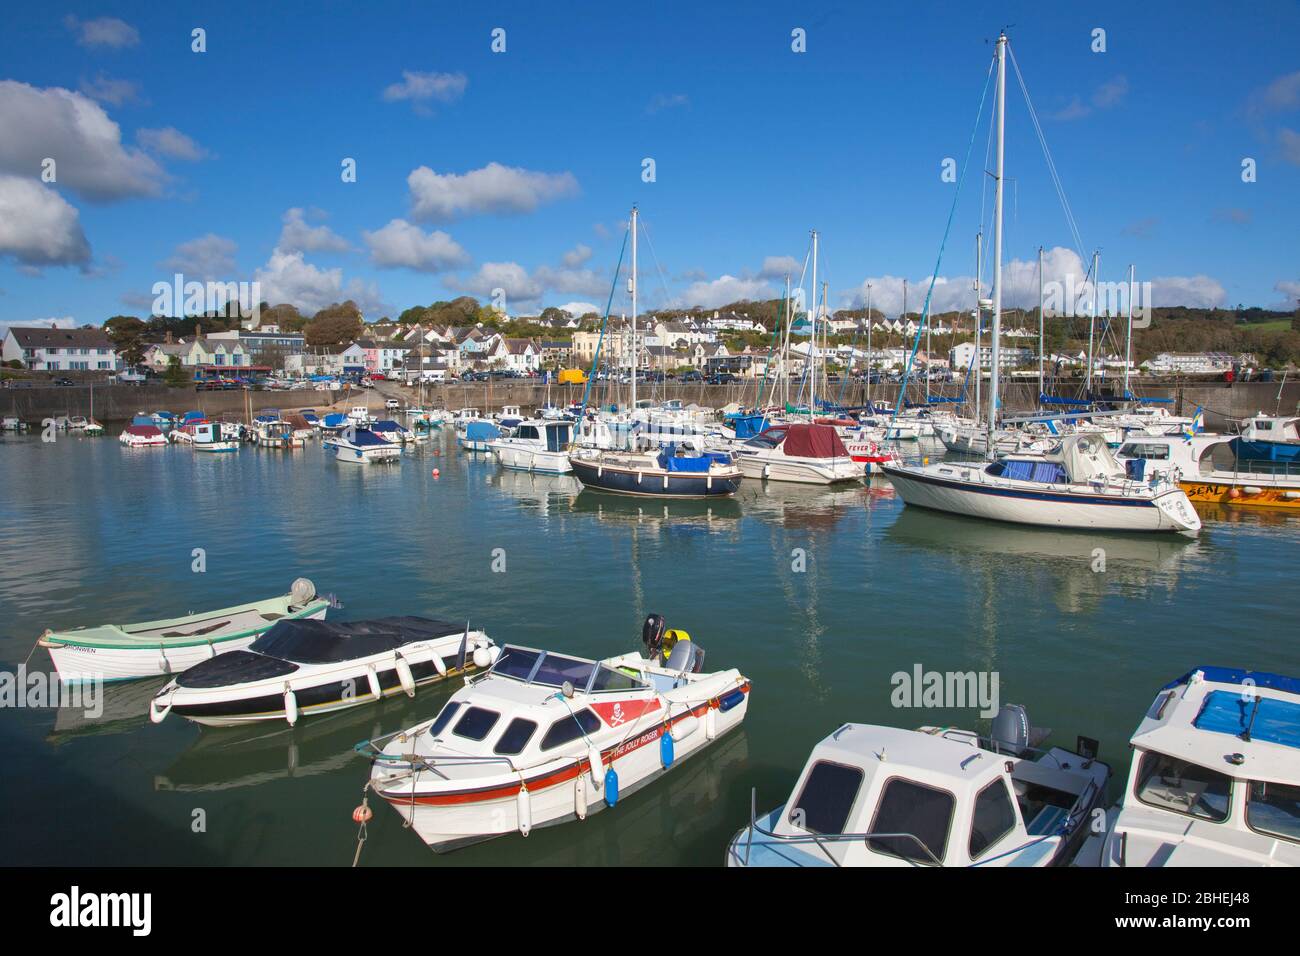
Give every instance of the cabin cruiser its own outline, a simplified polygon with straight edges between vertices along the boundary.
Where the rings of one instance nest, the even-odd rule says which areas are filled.
[[[502,429],[491,421],[474,419],[465,422],[463,430],[457,424],[457,443],[466,450],[474,452],[488,452],[492,443],[502,436]]]
[[[347,418],[351,424],[363,427],[368,427],[374,419],[370,414],[368,406],[362,405],[358,405],[352,407],[347,414]]]
[[[187,425],[183,430],[189,432],[191,437],[190,442],[192,448],[195,452],[206,453],[226,453],[239,451],[239,441],[224,437],[221,424],[204,421],[199,423]]]
[[[481,414],[480,409],[473,407],[465,407],[456,411],[452,417],[452,423],[455,429],[459,434],[463,434],[468,426],[472,422],[481,422],[488,421]]]
[[[636,496],[678,498],[700,498],[727,497],[736,494],[744,474],[728,453],[715,451],[688,453],[671,443],[661,447],[647,440],[643,447],[630,451],[607,451],[594,448],[576,448],[569,454],[572,471],[585,488]]]
[[[1300,863],[1300,678],[1207,665],[1182,676],[1159,691],[1131,739],[1132,765],[1121,802],[1109,811],[1104,831],[1091,837],[1076,863],[1114,867],[1186,866],[1294,866]]]
[[[516,427],[523,421],[525,417],[522,412],[521,407],[517,405],[504,405],[500,411],[494,414],[493,419],[503,430],[512,430]]]
[[[361,746],[374,758],[367,788],[388,802],[434,851],[444,851],[509,833],[529,834],[534,828],[587,818],[653,781],[740,725],[747,712],[750,681],[734,669],[705,671],[703,650],[682,631],[665,631],[663,617],[650,614],[643,628],[644,649],[598,661],[513,645],[484,652],[491,669],[466,681],[432,720]]]
[[[1300,462],[1300,417],[1275,417],[1261,413],[1242,423],[1240,434],[1234,440],[1234,450],[1239,460],[1248,461]]]
[[[1286,464],[1251,461],[1246,463],[1250,468],[1259,470],[1242,471],[1233,450],[1235,444],[1231,436],[1204,434],[1188,436],[1135,436],[1131,433],[1116,454],[1116,458],[1128,468],[1134,468],[1133,462],[1140,464],[1144,472],[1165,474],[1179,484],[1192,502],[1222,505],[1300,509],[1300,474]]]
[[[994,719],[989,738],[951,727],[923,727],[916,731],[849,722],[816,745],[785,804],[760,817],[752,796],[750,824],[730,841],[726,861],[730,867],[849,866],[1045,866],[1068,863],[1083,843],[1093,811],[1102,806],[1110,768],[1096,759],[1097,742],[1080,736],[1074,752],[1058,747],[1038,748],[1048,733],[1030,727],[1023,707],[1007,703]]]
[[[519,422],[511,433],[488,443],[488,447],[503,467],[527,471],[566,474],[573,470],[567,453],[573,425],[567,421],[533,419]]]
[[[322,440],[323,446],[333,450],[337,461],[362,464],[381,463],[395,463],[400,461],[401,447],[385,439],[365,428],[350,427]]]
[[[417,441],[416,433],[395,421],[389,420],[378,420],[369,425],[369,431],[394,444],[400,445]],[[426,436],[420,436],[421,440]]]
[[[158,427],[151,424],[146,425],[132,424],[123,429],[119,436],[119,443],[131,448],[162,446],[167,445],[167,438]]]
[[[413,697],[420,686],[467,673],[495,645],[481,630],[425,618],[406,616],[333,624],[320,620],[289,620],[278,622],[246,647],[193,665],[159,690],[150,703],[150,720],[159,724],[171,713],[208,726],[230,726],[262,721],[284,720],[292,726],[304,715],[324,714],[382,700],[403,693]]]
[[[1197,532],[1202,524],[1185,492],[1166,475],[1153,475],[1145,479],[1118,463],[1101,435],[1083,433],[1064,436],[1054,451],[1041,455],[1012,456],[989,463],[945,462],[919,465],[887,464],[882,469],[907,505],[1008,522],[1058,527],[1118,531]]]
[[[292,425],[277,414],[265,414],[254,417],[252,428],[255,443],[261,447],[276,448],[290,448],[304,445],[304,440],[300,437],[296,437]]]
[[[829,484],[860,479],[864,474],[863,465],[854,461],[834,428],[828,425],[808,424],[791,424],[771,426],[735,450],[736,461],[744,475],[751,478],[814,484]]]

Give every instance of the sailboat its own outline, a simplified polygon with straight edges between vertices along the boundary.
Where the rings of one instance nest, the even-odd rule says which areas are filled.
[[[1008,522],[1092,530],[1194,532],[1201,528],[1200,519],[1183,489],[1167,476],[1138,477],[1138,470],[1119,465],[1102,434],[1080,432],[1064,436],[1053,450],[1044,454],[1018,455],[986,463],[887,464],[881,468],[907,505]],[[1005,121],[1005,93],[1007,38],[1003,32],[997,40],[996,154],[990,380],[987,417],[987,449],[994,449],[998,414],[1001,307]]]
[[[634,417],[629,422],[628,435],[632,447],[627,449],[608,449],[597,447],[576,447],[570,452],[569,459],[574,474],[585,488],[636,496],[691,498],[727,497],[736,493],[743,475],[729,453],[718,451],[688,452],[677,442],[662,443],[642,431],[649,432],[655,423]],[[632,259],[628,284],[632,307],[631,328],[630,408],[637,409],[637,243],[638,211],[635,205],[631,212],[630,226]]]

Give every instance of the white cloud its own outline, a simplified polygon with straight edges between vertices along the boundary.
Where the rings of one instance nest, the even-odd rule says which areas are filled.
[[[534,279],[546,289],[568,295],[608,296],[613,276],[591,269],[576,269],[556,268],[544,265],[535,270]]]
[[[1066,107],[1053,114],[1051,118],[1060,121],[1067,121],[1081,118],[1089,115],[1096,110],[1106,110],[1118,105],[1124,100],[1129,89],[1129,84],[1126,76],[1120,75],[1107,81],[1096,88],[1086,103],[1076,95]]]
[[[1280,293],[1283,297],[1280,302],[1271,307],[1275,310],[1282,311],[1293,310],[1300,307],[1300,281],[1282,280],[1275,284],[1274,291]]]
[[[1300,107],[1300,70],[1279,77],[1266,86],[1251,93],[1247,101],[1247,113],[1254,117],[1261,117],[1270,113],[1292,110]]]
[[[403,81],[389,85],[383,92],[383,98],[389,102],[410,101],[417,112],[426,114],[430,112],[426,102],[433,100],[443,103],[453,102],[462,97],[467,86],[467,77],[462,73],[448,73],[403,71]]]
[[[573,249],[565,253],[562,258],[562,265],[567,268],[576,268],[580,266],[590,259],[592,255],[592,249],[588,246],[579,242]]]
[[[90,263],[91,249],[80,224],[78,211],[56,192],[31,178],[0,174],[0,256],[10,256],[23,266],[77,265],[84,268]]]
[[[496,289],[505,290],[507,311],[514,312],[539,304],[544,291],[542,284],[530,275],[525,268],[515,262],[486,262],[474,274],[466,278],[450,277],[444,283],[451,289],[472,294],[482,298],[492,298]]]
[[[1152,298],[1151,305],[1156,307],[1181,306],[1206,308],[1222,306],[1226,300],[1226,292],[1219,282],[1205,275],[1198,275],[1189,277],[1158,277],[1151,280]]]
[[[238,246],[233,240],[210,233],[178,245],[170,258],[160,265],[171,273],[180,273],[189,278],[200,280],[221,279],[227,281],[233,280],[237,269],[234,256]]]
[[[702,308],[712,308],[742,300],[760,300],[773,298],[774,292],[765,278],[740,278],[729,275],[724,275],[712,281],[697,281],[688,286],[676,299],[676,304],[681,307],[698,306]]]
[[[382,268],[405,268],[428,273],[436,273],[464,266],[470,258],[463,248],[446,233],[438,230],[426,233],[416,226],[402,219],[393,219],[384,227],[374,232],[364,231],[363,237],[370,250],[371,262]]]
[[[138,129],[136,137],[141,146],[153,152],[169,157],[186,161],[197,161],[207,157],[208,153],[191,138],[173,127],[169,126],[155,129]]]
[[[582,301],[572,301],[557,307],[575,317],[579,317],[586,314],[591,313],[603,314],[603,310],[593,303]]]
[[[272,304],[289,303],[308,313],[317,311],[331,304],[349,299],[355,301],[364,313],[376,313],[386,309],[377,285],[354,279],[345,284],[341,268],[321,269],[305,261],[301,251],[288,251],[277,248],[265,265],[256,271],[254,278],[261,286],[262,300]]]
[[[82,94],[56,87],[40,89],[21,82],[6,80],[0,82],[0,156],[0,170],[28,176],[41,169],[44,158],[55,159],[58,184],[72,189],[89,200],[108,201],[134,196],[154,196],[160,193],[168,175],[156,161],[140,149],[122,146],[119,124],[112,121],[100,105]]]
[[[286,211],[282,219],[283,225],[277,248],[285,251],[316,252],[345,252],[351,248],[347,241],[325,225],[313,226],[307,222],[308,217],[319,219],[324,218],[324,214],[318,210],[305,210],[300,207],[293,207]]]
[[[690,106],[690,98],[685,94],[680,93],[676,94],[657,94],[651,101],[645,110],[649,114],[654,114],[664,110]]]
[[[425,166],[418,167],[407,177],[412,203],[412,217],[421,221],[447,221],[457,217],[483,213],[507,214],[532,212],[541,204],[576,195],[578,191],[577,179],[569,172],[554,174],[531,171],[492,162],[485,167],[462,174],[440,174]]]
[[[73,33],[77,43],[85,47],[105,47],[113,49],[120,49],[139,45],[140,35],[136,28],[120,19],[112,17],[102,17],[90,20],[81,20],[75,16],[69,15],[64,18],[64,25]]]
[[[1283,158],[1289,163],[1295,165],[1300,165],[1300,134],[1288,128],[1280,128],[1278,134],[1278,138],[1282,151]]]
[[[783,280],[786,275],[791,275],[794,281],[798,281],[802,268],[801,264],[794,258],[790,256],[769,256],[764,259],[762,267],[759,273],[759,278],[770,279],[775,279],[779,278]]]
[[[112,78],[100,71],[93,80],[82,79],[79,85],[79,91],[93,99],[116,106],[139,102],[141,98],[141,88],[139,84],[129,80]]]

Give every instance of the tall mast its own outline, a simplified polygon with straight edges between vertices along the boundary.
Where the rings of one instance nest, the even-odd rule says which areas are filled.
[[[1093,284],[1092,295],[1092,306],[1090,312],[1089,337],[1087,358],[1088,364],[1086,376],[1086,398],[1091,400],[1094,357],[1094,340],[1098,300],[1098,278],[1099,254],[1094,252],[1092,267]]]
[[[629,279],[629,289],[631,296],[631,382],[631,414],[635,414],[637,403],[637,335],[636,331],[637,321],[637,234],[638,212],[637,208],[634,204],[631,211],[631,271]]]
[[[1040,246],[1038,258],[1039,301],[1038,309],[1039,313],[1039,358],[1038,367],[1039,390],[1040,396],[1045,393],[1044,380],[1044,278],[1043,274],[1044,252],[1043,247]]]
[[[813,243],[812,278],[811,286],[813,301],[809,314],[812,318],[810,342],[809,365],[810,399],[809,403],[810,415],[815,413],[816,399],[816,361],[817,339],[817,276],[818,254],[818,232],[814,229],[811,234]]]
[[[976,247],[976,267],[975,290],[976,296],[974,353],[973,365],[976,378],[974,407],[977,426],[981,416],[982,364],[980,353],[982,338],[982,320],[983,308],[981,303],[982,291],[982,263],[983,259],[982,228],[977,232]]]
[[[871,304],[871,282],[866,285],[867,294],[866,299],[866,318],[868,326],[866,368],[866,403],[869,407],[871,403],[871,381],[873,361],[872,344],[872,325],[873,327]]]
[[[779,360],[779,369],[782,381],[782,386],[783,403],[788,404],[789,400],[789,387],[788,360],[789,342],[793,317],[793,310],[791,298],[791,288],[790,275],[787,273],[786,282],[785,311],[785,326]]]
[[[1005,97],[1005,62],[1007,38],[1004,33],[1000,33],[997,43],[997,135],[995,181],[994,246],[993,291],[991,332],[991,372],[988,402],[987,450],[991,458],[994,447],[994,433],[996,426],[1000,371],[1000,333],[1002,290],[1002,251],[1004,171]]]
[[[1134,280],[1134,267],[1131,263],[1129,273],[1127,319],[1126,346],[1123,385],[1123,394],[1126,399],[1129,394],[1129,384],[1133,322],[1134,292],[1135,285]]]

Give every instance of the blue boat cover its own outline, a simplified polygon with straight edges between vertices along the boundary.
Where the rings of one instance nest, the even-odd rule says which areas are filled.
[[[1002,477],[1017,480],[1059,484],[1068,482],[1068,477],[1063,467],[1059,463],[1053,462],[1018,460],[1004,460],[1001,472]]]
[[[373,422],[370,426],[371,430],[377,432],[392,432],[399,431],[399,426],[397,422],[390,420],[380,420]]]
[[[700,456],[676,457],[661,456],[661,462],[667,472],[685,472],[700,473],[707,472],[713,459],[706,455]]]
[[[327,414],[324,418],[323,424],[328,427],[337,427],[346,424],[348,420],[347,415],[342,413]]]
[[[1127,478],[1137,481],[1143,481],[1145,476],[1146,459],[1141,458],[1125,460],[1125,467]]]
[[[478,441],[493,440],[499,438],[501,433],[499,428],[494,424],[487,422],[479,422],[475,421],[468,424],[466,430],[466,438],[469,440]]]
[[[736,415],[727,417],[734,430],[737,439],[747,439],[761,433],[767,427],[767,417],[763,415]]]
[[[351,444],[360,447],[367,447],[384,446],[391,445],[388,441],[368,429],[357,428],[351,438]]]
[[[1269,742],[1300,749],[1300,703],[1274,698],[1256,697],[1251,694],[1231,691],[1215,690],[1206,696],[1200,712],[1192,724],[1199,729],[1228,734],[1246,739]],[[1249,738],[1244,737],[1249,729]]]

